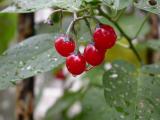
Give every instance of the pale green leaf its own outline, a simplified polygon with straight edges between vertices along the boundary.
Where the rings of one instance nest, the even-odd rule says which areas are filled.
[[[20,43],[13,47],[9,49],[1,56],[0,57],[0,84],[0,89],[2,89],[6,88],[10,86],[17,81],[20,80],[36,75],[39,73],[45,72],[51,70],[55,67],[62,63],[63,63],[64,59],[57,54],[53,46],[53,41],[56,36],[56,34],[41,34],[43,35],[38,35],[27,39],[23,42]]]
[[[13,4],[1,11],[4,12],[12,12],[21,13],[32,12],[36,11],[40,9],[52,7],[58,7],[66,9],[70,11],[75,11],[79,10],[79,8],[81,5],[82,1],[80,0],[13,0],[12,3]]]
[[[153,120],[151,119],[157,120],[160,116],[160,96],[158,91],[160,91],[160,83],[159,78],[160,80],[159,73],[160,72],[154,70],[154,68],[159,68],[160,70],[160,66],[154,67],[156,66],[152,65],[145,66],[137,71],[135,69],[131,64],[124,62],[114,62],[112,66],[112,69],[106,72],[103,79],[104,85],[104,92],[107,104],[108,104],[114,108],[121,111],[123,114],[124,119],[135,120]]]

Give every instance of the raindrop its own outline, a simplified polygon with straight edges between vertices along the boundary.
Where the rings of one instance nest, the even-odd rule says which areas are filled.
[[[31,70],[31,66],[29,66],[25,69],[30,70]]]
[[[105,64],[104,67],[105,70],[110,70],[112,68],[112,64],[108,63],[109,64]]]
[[[113,74],[108,77],[112,78],[117,78],[118,76],[118,74]]]
[[[124,119],[126,117],[124,115],[120,115],[120,118]]]
[[[34,72],[35,74],[42,73],[42,71],[40,70],[35,70]]]
[[[35,49],[38,50],[39,48],[39,46],[35,46]]]
[[[51,55],[50,54],[47,55],[50,59]]]
[[[22,67],[26,64],[22,61],[19,62],[19,67]]]
[[[56,62],[58,59],[59,58],[53,57],[52,60]]]

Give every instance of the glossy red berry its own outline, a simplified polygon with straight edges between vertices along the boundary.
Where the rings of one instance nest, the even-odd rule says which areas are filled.
[[[54,73],[55,78],[59,79],[60,80],[66,80],[66,76],[63,71],[62,69],[59,70],[55,72],[57,73]]]
[[[63,35],[59,37],[55,40],[55,47],[58,53],[62,56],[66,57],[70,55],[70,54],[74,52],[75,48],[75,42],[67,35]]]
[[[85,49],[84,52],[85,59],[87,62],[88,63],[93,66],[95,66],[100,65],[103,61],[105,56],[105,52],[100,51],[92,44],[88,44]]]
[[[113,47],[114,43],[115,44],[117,37],[117,36],[114,30],[111,26],[102,24],[100,24],[100,27],[96,28],[96,29],[93,36],[94,38],[94,40],[96,48],[100,49],[101,50],[105,50],[110,48]]]
[[[73,54],[69,55],[66,59],[66,66],[69,72],[73,74],[74,75],[78,75],[84,72],[86,68],[86,62],[84,56],[83,56],[79,53],[77,54]]]

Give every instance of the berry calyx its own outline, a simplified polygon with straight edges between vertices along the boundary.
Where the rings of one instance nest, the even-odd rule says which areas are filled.
[[[74,52],[75,48],[75,43],[72,39],[72,38],[67,35],[62,35],[56,39],[55,42],[55,47],[57,51],[61,56],[66,57],[70,55],[70,54]]]
[[[96,29],[93,36],[96,48],[103,51],[104,50],[111,48],[115,44],[117,37],[117,36],[114,30],[111,26],[102,24],[99,24],[101,25],[97,28]]]
[[[105,56],[105,52],[100,51],[92,44],[88,44],[85,49],[84,52],[85,59],[87,62],[88,63],[93,66],[95,66],[100,65],[103,61]]]
[[[83,56],[79,53],[75,54],[73,54],[69,55],[66,59],[66,66],[69,72],[73,74],[74,75],[78,75],[84,72],[86,67],[86,62],[84,56]]]

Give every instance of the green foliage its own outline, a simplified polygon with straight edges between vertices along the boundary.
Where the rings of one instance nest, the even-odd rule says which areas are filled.
[[[130,4],[134,1],[132,0],[102,0],[104,3],[113,9],[118,10],[128,7],[130,5],[132,5]]]
[[[135,6],[140,9],[153,13],[160,15],[159,14],[160,0],[156,0],[157,3],[154,5],[149,4],[149,1],[148,3],[149,0],[139,0],[138,3],[135,3]]]
[[[33,0],[35,1],[31,0],[13,0],[12,3],[14,4],[4,9],[2,12],[9,12],[24,13],[33,12],[43,8],[52,7],[52,6],[57,7],[63,8],[67,9],[71,11],[75,11],[79,10],[80,5],[81,7],[81,2],[83,1],[79,0],[75,0],[77,1],[73,0]]]
[[[78,40],[79,43],[84,45],[93,39],[92,33],[95,29],[98,22],[108,24],[114,27],[118,36],[118,41],[116,46],[111,50],[107,50],[108,55],[106,59],[112,62],[115,58],[129,61],[137,65],[137,62],[145,61],[146,48],[143,50],[138,48],[139,44],[135,47],[132,40],[133,39],[143,38],[149,30],[149,24],[147,23],[148,17],[145,17],[147,13],[139,14],[142,13],[139,9],[159,14],[159,7],[160,1],[158,0],[155,5],[150,5],[148,0],[140,0],[136,2],[133,0],[24,0],[13,0],[11,4],[0,12],[6,12],[25,13],[38,11],[39,9],[46,8],[53,8],[57,9],[61,8],[60,12],[50,15],[54,23],[54,27],[47,27],[44,25],[39,27],[37,33],[48,33],[48,31],[55,34],[42,34],[29,38],[6,51],[0,58],[0,89],[4,89],[15,84],[18,81],[53,69],[64,62],[64,59],[58,55],[53,47],[53,43],[58,31],[65,33],[68,28],[72,28],[70,32],[74,39]],[[160,117],[160,97],[159,93],[160,89],[160,64],[145,65],[141,64],[140,68],[137,68],[125,61],[117,61],[112,63],[112,69],[105,71],[104,68],[104,64],[89,71],[81,78],[90,82],[87,89],[75,93],[67,92],[48,110],[45,120],[61,119],[70,120],[67,115],[67,111],[76,101],[80,101],[82,105],[82,112],[72,120],[158,120]],[[7,14],[0,14],[0,24],[1,28],[0,30],[1,36],[0,53],[8,47],[9,40],[11,39],[15,31],[16,25],[15,23],[16,19],[15,15]],[[160,51],[160,46],[159,41],[150,41],[140,46],[146,46],[155,50]],[[61,19],[60,16],[61,10],[65,18]],[[86,18],[88,20],[90,25],[85,23]],[[60,27],[60,22],[62,19],[62,28]],[[124,45],[118,46],[120,42]],[[8,28],[5,31],[4,28]]]
[[[140,120],[153,119],[158,120],[160,114],[159,110],[160,110],[159,104],[160,106],[160,100],[159,102],[160,97],[158,91],[160,90],[159,87],[160,83],[159,78],[160,71],[159,71],[154,67],[157,66],[159,69],[160,67],[157,63],[157,65],[152,65],[145,66],[140,69],[136,70],[135,67],[128,63],[120,61],[112,63],[112,69],[106,72],[104,75],[103,81],[104,85],[104,93],[107,104],[108,104],[112,107],[114,107],[117,111],[122,113],[125,119],[136,120],[134,119]]]
[[[1,34],[0,43],[0,54],[6,50],[11,40],[12,40],[16,30],[17,15],[13,14],[0,14],[0,36]]]
[[[14,84],[16,81],[20,80],[36,75],[36,74],[48,71],[52,69],[60,64],[62,64],[64,60],[58,55],[57,54],[53,48],[53,41],[56,36],[56,34],[42,34],[28,39],[7,50],[1,57],[0,55],[0,67],[1,65],[0,74],[1,74],[0,79],[1,84],[0,85],[0,89],[3,89]]]
[[[157,40],[150,40],[145,43],[144,43],[147,47],[152,49],[156,51],[160,51],[160,40],[159,39]]]

